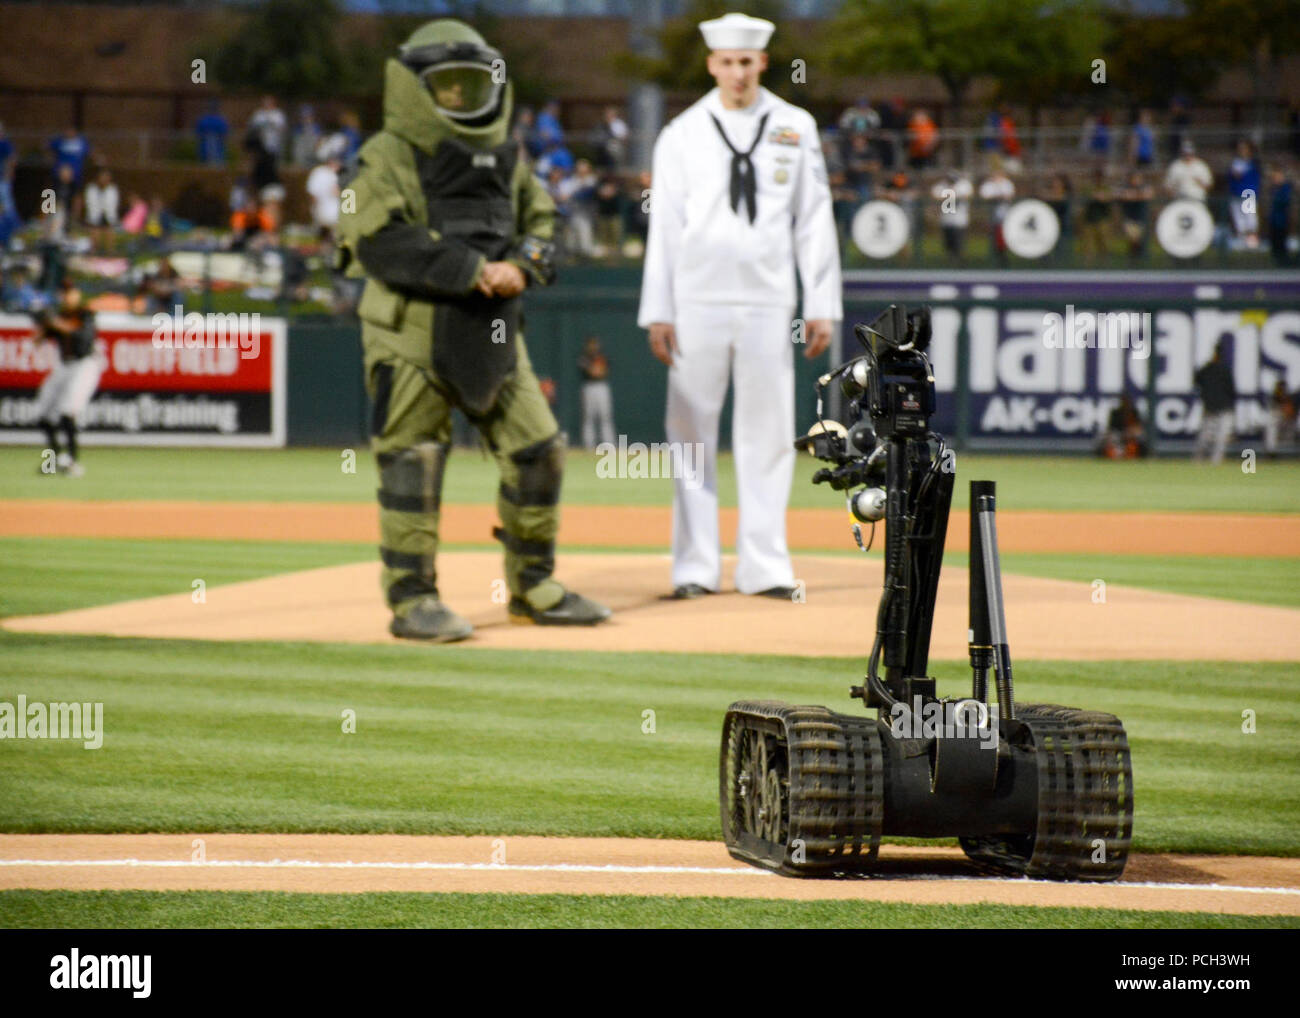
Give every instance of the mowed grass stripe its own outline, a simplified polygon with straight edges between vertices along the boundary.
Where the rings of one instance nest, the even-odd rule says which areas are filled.
[[[35,448],[0,447],[0,498],[59,498],[100,500],[372,502],[378,477],[372,455],[362,446],[351,449],[203,450],[88,447],[84,453],[87,474],[78,480],[38,475],[39,454]],[[1255,473],[1245,474],[1234,460],[1213,468],[1180,458],[1116,463],[1088,457],[994,455],[958,453],[954,507],[966,508],[971,479],[992,479],[998,482],[999,508],[1104,511],[1167,511],[1273,513],[1300,513],[1300,461],[1258,460]],[[574,449],[568,454],[563,484],[564,502],[576,505],[671,505],[673,484],[667,477],[642,477],[625,468],[622,476],[610,476],[596,452]],[[481,451],[461,448],[453,451],[446,472],[443,497],[447,503],[494,504],[498,478],[495,462]],[[802,454],[797,459],[790,504],[795,507],[839,507],[842,496],[810,481],[822,463]],[[718,461],[718,494],[722,505],[735,506],[734,459],[723,452]]]
[[[728,702],[743,698],[826,704],[852,713],[846,687],[861,676],[862,660],[713,655],[525,652],[396,646],[296,645],[170,641],[2,634],[0,700],[103,702],[104,748],[90,751],[67,741],[0,741],[0,831],[251,831],[446,834],[533,834],[717,839],[716,766],[720,722]],[[1019,699],[1109,710],[1125,720],[1133,747],[1136,795],[1135,850],[1300,855],[1300,698],[1291,664],[1186,662],[1032,662],[1017,669]],[[933,664],[946,696],[966,692],[970,673],[962,661]],[[344,733],[344,711],[355,711],[356,732]],[[1243,711],[1253,712],[1254,734],[1243,733]]]
[[[954,929],[1133,929],[1257,929],[1300,928],[1300,916],[1247,916],[1202,912],[1153,912],[1126,910],[991,905],[912,905],[892,903],[672,897],[378,892],[353,894],[254,892],[0,891],[0,926],[7,928],[104,929],[125,928],[453,928],[476,929],[509,928]]]

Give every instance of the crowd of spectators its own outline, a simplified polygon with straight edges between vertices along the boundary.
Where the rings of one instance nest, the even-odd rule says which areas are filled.
[[[1165,201],[1188,199],[1206,204],[1217,224],[1213,243],[1222,250],[1267,250],[1278,265],[1296,264],[1297,249],[1293,195],[1296,164],[1300,163],[1300,110],[1290,110],[1290,135],[1265,172],[1257,146],[1247,137],[1237,139],[1230,154],[1217,151],[1209,160],[1198,151],[1186,104],[1175,99],[1165,125],[1159,127],[1151,109],[1138,110],[1126,129],[1117,128],[1109,111],[1086,114],[1075,143],[1036,153],[1031,166],[1010,106],[992,108],[976,132],[944,132],[922,106],[909,110],[899,97],[877,106],[862,96],[822,135],[835,216],[847,252],[854,215],[868,200],[883,199],[899,203],[912,225],[912,240],[936,224],[943,255],[952,262],[968,257],[967,234],[976,219],[988,228],[991,257],[1003,265],[1009,259],[1001,223],[1014,200],[1036,197],[1053,207],[1062,229],[1053,256],[1077,254],[1087,263],[1125,254],[1134,260],[1147,257],[1156,218]]]
[[[1279,265],[1297,263],[1295,167],[1300,160],[1300,110],[1290,110],[1291,136],[1263,157],[1249,136],[1238,139],[1231,151],[1198,138],[1185,102],[1175,99],[1164,117],[1144,108],[1119,124],[1108,110],[1089,112],[1064,146],[1058,128],[1045,159],[1038,132],[1025,141],[1014,110],[1004,103],[988,110],[972,131],[945,129],[927,107],[895,97],[879,104],[862,95],[827,127],[822,137],[836,221],[847,255],[854,216],[865,202],[880,198],[900,205],[913,228],[901,258],[921,254],[953,263],[990,256],[1001,265],[1010,261],[1001,225],[1011,205],[1024,197],[1040,198],[1055,210],[1062,230],[1053,255],[1093,265],[1125,255],[1137,262],[1150,256],[1156,217],[1167,201],[1183,199],[1206,203],[1216,222],[1215,244],[1223,251],[1266,251]],[[314,249],[328,255],[340,208],[340,182],[354,163],[363,138],[358,117],[350,111],[321,115],[311,103],[298,106],[292,119],[274,96],[265,96],[241,128],[232,127],[215,99],[193,123],[194,154],[202,165],[235,169],[221,243],[232,250],[257,252],[283,246],[286,206],[306,206]],[[590,260],[640,257],[647,232],[650,173],[630,163],[631,131],[620,108],[607,105],[589,130],[566,126],[562,105],[555,101],[518,110],[512,135],[558,208],[557,244],[568,259]],[[48,180],[38,217],[43,238],[58,243],[74,237],[96,255],[163,249],[185,223],[171,214],[162,196],[127,187],[82,133],[71,126],[47,141]],[[0,249],[6,249],[22,226],[12,189],[17,152],[0,124]],[[290,202],[286,180],[302,191]]]

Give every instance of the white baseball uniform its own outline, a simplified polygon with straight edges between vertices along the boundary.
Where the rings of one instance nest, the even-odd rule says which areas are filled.
[[[720,589],[721,572],[717,510],[716,460],[718,421],[730,377],[735,386],[732,443],[736,466],[739,510],[735,588],[744,594],[795,584],[785,536],[785,517],[794,465],[794,356],[803,332],[795,323],[796,267],[803,290],[803,319],[843,319],[839,250],[817,125],[809,113],[760,88],[755,104],[743,110],[726,110],[716,88],[672,121],[656,140],[650,200],[650,221],[638,324],[673,323],[678,346],[669,374],[666,426],[669,442],[697,445],[704,453],[702,477],[675,478],[672,582]],[[747,200],[735,201],[734,161],[753,147],[749,157],[756,193],[752,220]]]
[[[42,382],[37,392],[35,408],[35,419],[39,421],[57,421],[60,417],[67,416],[79,422],[97,387],[102,373],[102,367],[97,356],[93,352],[89,356],[61,361],[54,367]]]

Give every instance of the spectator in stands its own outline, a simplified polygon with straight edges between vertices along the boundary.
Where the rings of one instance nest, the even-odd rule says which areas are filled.
[[[1226,359],[1226,340],[1219,340],[1212,358],[1194,374],[1194,382],[1203,405],[1202,426],[1195,445],[1194,461],[1201,462],[1208,451],[1212,464],[1222,463],[1226,446],[1232,432],[1236,394],[1232,373]]]
[[[546,171],[545,182],[546,189],[556,207],[556,217],[555,242],[563,253],[569,253],[569,245],[572,240],[569,228],[569,222],[572,210],[569,202],[570,192],[564,186],[566,177],[564,171],[559,167],[551,167]]]
[[[909,165],[915,170],[923,169],[931,165],[938,146],[938,133],[936,125],[925,109],[919,108],[912,113],[907,129]]]
[[[595,207],[597,180],[592,164],[587,159],[580,159],[576,163],[573,173],[560,179],[556,188],[557,199],[562,202],[567,211],[568,247],[571,252],[585,258],[596,256],[595,239]]]
[[[125,207],[125,211],[121,217],[121,230],[130,237],[136,237],[143,234],[149,211],[149,205],[139,193],[129,192]]]
[[[1150,226],[1150,204],[1155,196],[1155,191],[1141,172],[1135,170],[1129,174],[1126,184],[1117,195],[1120,218],[1120,227],[1128,246],[1128,252],[1131,258],[1139,258],[1145,254]]]
[[[73,221],[80,206],[80,197],[76,184],[75,171],[71,165],[64,163],[56,168],[53,186],[53,210],[46,215],[44,223],[44,231],[48,240],[58,242],[66,239],[68,224]]]
[[[354,165],[363,140],[359,116],[353,110],[344,110],[339,115],[339,131],[344,137],[346,144],[343,156],[343,166],[348,167]]]
[[[1118,404],[1110,413],[1098,447],[1098,454],[1108,459],[1135,458],[1145,457],[1148,453],[1143,421],[1131,397],[1126,393],[1121,396]]]
[[[1054,255],[1068,254],[1072,248],[1073,228],[1073,188],[1069,175],[1062,173],[1052,175],[1043,198],[1056,215],[1059,223],[1059,234],[1053,253]]]
[[[1108,111],[1103,110],[1097,116],[1088,141],[1088,151],[1099,164],[1104,164],[1109,160],[1111,149],[1111,118]]]
[[[882,166],[872,146],[871,141],[866,135],[855,134],[850,137],[849,145],[844,160],[845,187],[854,193],[855,207],[870,199],[873,193],[876,175]]]
[[[229,129],[228,123],[220,111],[219,101],[214,99],[209,103],[208,110],[196,123],[197,149],[199,161],[204,164],[213,165],[223,164],[226,160],[226,139]]]
[[[1258,247],[1259,221],[1257,211],[1260,199],[1262,179],[1259,158],[1252,143],[1244,138],[1237,142],[1235,157],[1229,167],[1228,182],[1232,197],[1229,207],[1235,233],[1244,242],[1246,247],[1253,250]]]
[[[1197,156],[1194,143],[1190,139],[1183,142],[1179,157],[1169,167],[1166,173],[1164,184],[1167,194],[1176,199],[1188,199],[1204,202],[1213,183],[1213,176],[1207,164]]]
[[[852,220],[858,206],[858,193],[848,185],[844,156],[838,139],[828,132],[822,135],[822,150],[826,165],[828,184],[831,193],[833,214],[843,258],[845,242],[850,233]]]
[[[261,104],[250,119],[247,130],[248,134],[257,136],[261,148],[267,152],[273,160],[278,161],[283,153],[284,141],[287,130],[287,120],[276,99],[269,94],[262,98]]]
[[[316,151],[323,137],[321,129],[316,119],[313,107],[309,104],[302,104],[299,109],[299,117],[294,127],[291,145],[291,160],[293,165],[301,167],[310,166],[316,162]]]
[[[16,163],[14,146],[7,136],[3,123],[0,123],[0,252],[7,250],[12,237],[22,226],[13,195],[12,184]]]
[[[316,165],[307,177],[305,188],[311,204],[312,220],[319,239],[327,244],[331,242],[338,222],[340,210],[340,198],[339,175],[343,164],[335,157],[331,157]]]
[[[172,217],[161,196],[155,195],[150,199],[148,212],[144,227],[144,233],[151,245],[156,248],[164,245],[168,239],[172,229]]]
[[[100,169],[95,179],[86,187],[84,197],[85,221],[90,230],[95,252],[107,253],[112,247],[113,231],[119,224],[120,194],[109,170]]]
[[[872,107],[868,96],[859,96],[853,105],[845,109],[838,120],[838,127],[845,138],[855,135],[861,135],[869,139],[881,128],[881,117]]]
[[[884,104],[880,110],[881,127],[875,140],[876,157],[881,167],[891,171],[895,166],[897,149],[901,146],[902,135],[906,125],[905,105],[901,96],[894,96],[889,102]]]
[[[635,190],[630,200],[625,207],[625,236],[635,239],[637,243],[629,246],[625,244],[625,250],[635,251],[638,243],[642,252],[648,235],[649,213],[649,197],[651,193],[652,177],[649,171],[643,170],[638,174]]]
[[[598,257],[619,252],[622,245],[622,227],[624,196],[617,176],[612,171],[607,171],[600,175],[595,191],[596,247]]]
[[[907,243],[900,254],[905,257],[912,253],[914,243],[919,242],[920,226],[918,214],[918,193],[907,173],[902,170],[887,176],[879,197],[897,204],[903,212],[911,226]]]
[[[1297,395],[1288,392],[1283,379],[1279,378],[1276,382],[1269,399],[1269,411],[1265,426],[1265,453],[1271,458],[1276,458],[1279,446],[1294,443],[1297,431]]]
[[[603,169],[616,169],[622,166],[626,158],[629,129],[616,107],[607,105],[602,112],[602,122],[596,133],[595,144],[597,166]]]
[[[1017,129],[1009,106],[1004,104],[999,111],[1000,120],[999,127],[999,146],[1004,158],[1004,165],[1009,173],[1018,173],[1021,168],[1022,147],[1018,135]]]
[[[535,172],[544,179],[549,179],[553,170],[558,170],[563,178],[573,172],[576,166],[575,158],[569,149],[562,143],[551,143],[538,160],[535,166]]]
[[[20,263],[14,263],[0,278],[0,310],[12,313],[29,313],[40,309],[45,304],[45,298],[31,282],[27,267]]]
[[[970,201],[973,195],[973,183],[963,174],[957,171],[949,171],[932,189],[932,196],[939,202],[940,224],[945,248],[949,256],[955,260],[960,260],[963,254],[965,236],[969,225]]]
[[[1145,167],[1153,165],[1155,153],[1155,138],[1150,110],[1143,109],[1139,113],[1130,133],[1129,157],[1131,165],[1135,167]]]
[[[72,172],[72,184],[75,189],[81,187],[85,164],[90,152],[89,142],[75,128],[70,126],[60,135],[50,141],[49,147],[53,155],[53,174],[57,178],[62,168],[67,166]]]
[[[987,153],[994,153],[999,151],[1001,147],[1002,129],[1001,112],[1000,108],[990,110],[986,117],[984,127],[980,137],[980,149]]]
[[[1104,168],[1096,165],[1083,203],[1080,250],[1089,261],[1105,257],[1109,244],[1110,226],[1113,213],[1114,196]]]
[[[254,193],[247,177],[240,176],[235,178],[228,197],[228,208],[232,215],[244,209],[249,199]]]
[[[1275,264],[1287,267],[1291,262],[1289,243],[1293,184],[1282,167],[1278,166],[1270,172],[1269,239],[1270,251]]]
[[[539,150],[545,152],[553,148],[565,146],[565,134],[560,122],[560,103],[555,100],[550,100],[543,107],[542,111],[537,115],[535,125],[535,134]]]
[[[979,197],[990,205],[991,250],[999,264],[1005,265],[1007,261],[1007,249],[1003,232],[1003,222],[1016,192],[1015,185],[1005,170],[999,157],[994,156],[991,175],[979,186]]]
[[[1171,161],[1177,158],[1184,148],[1184,142],[1189,140],[1187,136],[1187,131],[1191,121],[1185,100],[1176,96],[1170,102],[1170,128],[1168,138],[1168,156]]]
[[[535,160],[542,153],[537,144],[535,125],[536,117],[534,110],[527,106],[522,106],[517,109],[514,125],[510,133],[512,137],[529,159]]]
[[[133,302],[135,312],[139,314],[171,313],[173,306],[178,303],[181,293],[179,276],[167,257],[161,257],[155,270],[144,275],[139,282]]]
[[[243,250],[266,243],[276,229],[276,223],[269,209],[259,205],[255,197],[250,195],[245,198],[244,203],[232,216],[230,225],[232,233],[229,244],[230,250]]]

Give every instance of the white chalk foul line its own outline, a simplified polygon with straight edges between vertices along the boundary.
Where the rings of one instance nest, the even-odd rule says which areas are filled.
[[[59,860],[43,859],[0,859],[0,867],[24,867],[78,868],[93,867],[195,869],[211,868],[286,869],[359,869],[507,872],[548,872],[634,874],[682,874],[772,877],[775,873],[752,867],[715,867],[602,865],[584,864],[512,864],[412,861],[231,860],[146,860],[130,859]],[[1300,896],[1300,888],[1152,882],[1120,882],[1112,885],[1078,884],[1073,886],[1112,886],[1127,889],[1144,889]],[[1057,887],[1070,886],[1057,881],[1014,878],[921,875],[896,875],[863,882],[868,883],[915,880],[989,884],[993,885],[1038,884]]]
[[[18,860],[0,860],[0,866],[169,868],[251,868],[358,869],[529,872],[555,872],[644,874],[686,874],[760,876],[774,876],[770,872],[750,867],[697,867],[600,865],[582,864],[507,864],[417,861],[412,862],[285,860],[207,860],[203,861],[118,859],[94,860]]]

